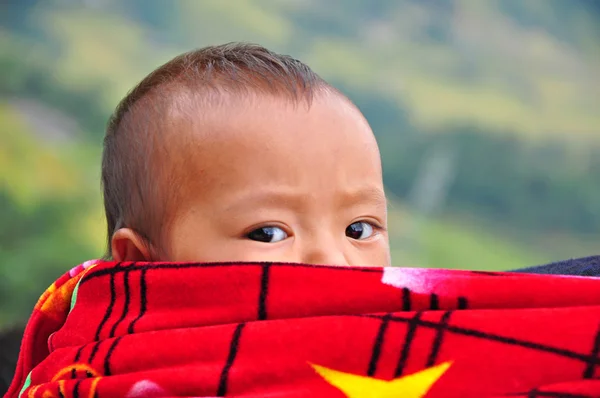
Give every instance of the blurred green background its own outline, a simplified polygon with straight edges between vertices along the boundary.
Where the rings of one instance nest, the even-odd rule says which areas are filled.
[[[252,41],[301,59],[354,100],[369,119],[381,145],[390,209],[391,240],[394,265],[496,270],[517,268],[577,256],[599,254],[600,227],[600,0],[213,0],[16,0],[0,2],[0,328],[26,318],[39,294],[58,276],[81,261],[102,256],[105,234],[99,183],[101,143],[107,118],[120,99],[143,76],[178,53],[197,47],[231,41]]]

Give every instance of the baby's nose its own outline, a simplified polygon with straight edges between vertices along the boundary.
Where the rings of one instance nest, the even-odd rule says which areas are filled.
[[[325,265],[341,265],[339,266],[349,265],[348,261],[342,250],[332,244],[323,243],[318,245],[310,244],[304,248],[302,255],[301,262],[306,264]]]

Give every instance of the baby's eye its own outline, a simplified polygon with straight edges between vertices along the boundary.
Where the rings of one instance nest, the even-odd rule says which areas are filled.
[[[261,242],[270,243],[275,243],[283,240],[288,237],[287,233],[278,227],[270,226],[258,228],[248,233],[247,237],[252,240]]]
[[[346,236],[356,240],[363,240],[368,238],[372,236],[374,232],[374,227],[369,223],[364,221],[361,221],[350,224],[345,231]]]

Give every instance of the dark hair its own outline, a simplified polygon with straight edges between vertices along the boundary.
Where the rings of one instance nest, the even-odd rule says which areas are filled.
[[[333,89],[306,65],[291,57],[274,53],[259,45],[239,43],[231,43],[223,45],[206,47],[177,56],[148,75],[120,102],[109,122],[104,142],[102,161],[102,182],[105,212],[107,221],[108,249],[107,255],[110,259],[110,240],[115,231],[123,227],[133,228],[149,245],[161,240],[162,231],[168,223],[166,209],[177,197],[178,179],[175,169],[164,164],[169,139],[165,135],[169,128],[169,115],[179,96],[186,92],[208,99],[210,104],[216,97],[233,94],[237,96],[254,93],[280,96],[296,103],[304,100],[309,106],[316,89]],[[169,156],[169,162],[178,156]]]

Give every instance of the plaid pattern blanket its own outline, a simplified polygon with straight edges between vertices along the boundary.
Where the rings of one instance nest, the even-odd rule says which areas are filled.
[[[343,267],[264,263],[118,263],[94,261],[80,265],[56,281],[39,299],[26,329],[15,377],[7,397],[287,397],[600,397],[600,279],[591,278],[423,269]]]

